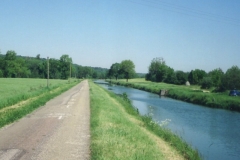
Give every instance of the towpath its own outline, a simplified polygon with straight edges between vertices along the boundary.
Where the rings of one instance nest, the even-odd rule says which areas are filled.
[[[26,160],[30,159],[35,160],[59,160],[61,159],[66,160],[78,159],[85,160],[90,159],[90,151],[89,147],[90,141],[90,113],[89,90],[88,81],[86,80],[57,97],[49,101],[46,105],[41,107],[27,116],[12,124],[0,129],[0,160]]]

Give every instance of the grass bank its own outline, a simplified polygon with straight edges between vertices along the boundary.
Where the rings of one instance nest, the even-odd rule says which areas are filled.
[[[184,101],[191,103],[198,104],[213,108],[218,108],[240,112],[240,97],[234,97],[228,96],[228,93],[211,93],[213,92],[207,90],[203,90],[198,86],[193,86],[177,85],[162,83],[158,83],[147,81],[143,79],[132,79],[128,81],[130,82],[125,82],[125,80],[111,80],[112,83],[115,84],[134,88],[154,93],[159,94],[160,89],[161,90],[168,90],[168,95],[166,96],[176,99]]]
[[[140,116],[137,111],[133,108],[126,95],[121,97],[98,86],[92,82],[90,82],[91,112],[91,158],[94,159],[104,160],[121,159],[135,159],[144,160],[149,159],[153,160],[166,159],[195,159],[193,160],[200,159],[197,151],[194,150],[169,130],[160,127],[157,123],[153,122],[151,118],[147,116]]]
[[[10,87],[8,89],[7,85],[3,86],[5,90],[8,94],[4,95],[3,93],[0,94],[3,95],[7,98],[7,101],[4,101],[4,105],[0,109],[0,128],[21,118],[26,115],[30,113],[37,108],[44,105],[46,102],[53,98],[57,96],[74,86],[80,82],[80,80],[75,80],[70,83],[66,80],[52,80],[53,84],[48,88],[44,87],[38,87],[41,83],[46,81],[47,80],[33,79],[11,79],[9,85],[10,86],[15,86],[14,90],[11,90],[14,88]],[[36,87],[38,88],[34,91],[28,90],[29,88],[28,86],[27,89],[22,86],[28,82],[31,87],[31,85]],[[6,81],[6,79],[1,79],[0,81]],[[11,100],[16,100],[12,103]],[[23,93],[21,95],[21,91],[22,89]],[[16,94],[13,94],[15,90]],[[12,104],[16,104],[13,107]],[[8,93],[13,93],[11,97],[11,94]],[[1,90],[2,88],[2,83],[1,85]],[[35,82],[38,81],[37,83]]]

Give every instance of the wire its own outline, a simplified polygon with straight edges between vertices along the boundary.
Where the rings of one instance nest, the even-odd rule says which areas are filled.
[[[240,25],[240,19],[233,18],[220,15],[207,12],[182,6],[171,3],[161,1],[161,0],[156,1],[147,0],[137,1],[137,2],[133,0],[124,0],[126,1],[140,5],[163,10],[176,13],[185,15],[190,16],[207,19],[213,21],[223,22],[226,23],[230,23],[234,25]]]

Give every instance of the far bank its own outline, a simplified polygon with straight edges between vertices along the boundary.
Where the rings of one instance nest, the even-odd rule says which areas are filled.
[[[125,80],[121,79],[122,80],[107,80],[107,82],[111,82],[110,83],[138,89],[157,94],[160,94],[161,89],[162,90],[167,90],[168,92],[169,93],[165,96],[175,99],[195,104],[199,104],[205,106],[213,108],[218,108],[240,112],[240,97],[231,97],[229,96],[225,93],[212,93],[209,91],[200,89],[200,87],[198,86],[191,86],[177,85],[162,83],[158,83],[154,82],[146,81],[143,79],[130,79],[127,83]]]

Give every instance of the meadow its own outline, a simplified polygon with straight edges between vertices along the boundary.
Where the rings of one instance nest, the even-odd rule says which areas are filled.
[[[37,108],[43,105],[51,99],[67,90],[80,82],[79,80],[72,80],[71,83],[67,80],[49,80],[49,87],[47,87],[47,79],[42,79],[8,78],[0,78],[0,128],[7,124],[11,123],[31,112]]]
[[[111,80],[111,83],[121,85],[138,89],[146,91],[157,94],[159,94],[160,90],[168,90],[168,94],[167,95],[168,97],[184,101],[191,103],[198,104],[205,106],[214,108],[218,108],[236,111],[240,112],[240,97],[234,97],[228,96],[228,92],[219,93],[215,93],[210,90],[202,90],[199,86],[193,85],[189,86],[181,85],[168,84],[164,83],[159,83],[147,81],[143,78],[139,79],[130,79],[128,83],[127,81],[123,79],[117,81],[115,80]]]
[[[90,81],[90,94],[91,116],[91,159],[107,160],[118,159],[133,159],[144,160],[149,159],[153,160],[166,159],[193,159],[195,160],[200,159],[198,152],[192,148],[169,130],[162,128],[157,123],[153,122],[151,118],[147,116],[140,116],[137,110],[131,105],[130,101],[125,94],[120,96],[106,90]]]
[[[17,78],[0,78],[0,109],[1,109],[8,106],[13,105],[23,100],[25,100],[38,95],[46,91],[47,87],[47,80],[45,79],[37,79]],[[50,84],[50,89],[52,89],[60,85],[69,82],[66,80],[49,80]]]

